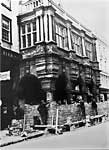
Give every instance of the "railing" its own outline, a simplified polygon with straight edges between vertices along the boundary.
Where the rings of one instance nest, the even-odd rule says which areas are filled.
[[[22,4],[20,4],[20,12],[19,13],[21,14],[26,13],[31,11],[35,8],[39,7],[39,6],[43,5],[43,4],[42,0],[32,0],[27,2],[26,2]]]

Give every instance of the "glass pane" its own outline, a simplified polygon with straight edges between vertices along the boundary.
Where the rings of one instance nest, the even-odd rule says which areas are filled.
[[[33,22],[33,31],[36,31],[36,22]]]
[[[28,34],[27,37],[28,42],[28,46],[31,46],[31,34]]]
[[[36,33],[37,32],[33,33],[33,42],[35,46],[36,38]]]
[[[3,28],[8,29],[9,29],[9,21],[3,20],[2,25]]]
[[[31,32],[31,24],[29,24],[31,23],[27,24],[27,32]]]
[[[26,33],[25,32],[25,25],[22,25],[22,34]]]
[[[9,31],[8,31],[4,29],[2,29],[2,39],[8,41],[9,41]]]
[[[23,48],[26,47],[26,36],[25,35],[23,36],[22,37]]]

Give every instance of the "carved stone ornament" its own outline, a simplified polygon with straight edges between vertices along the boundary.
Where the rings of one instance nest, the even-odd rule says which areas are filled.
[[[56,46],[54,45],[47,45],[47,52],[50,53],[57,52]]]
[[[44,53],[44,46],[38,45],[36,48],[36,52],[37,54],[41,54]]]

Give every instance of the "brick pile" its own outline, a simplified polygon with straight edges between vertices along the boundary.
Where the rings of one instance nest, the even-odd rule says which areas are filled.
[[[37,109],[38,107],[38,105],[31,105],[25,104],[25,112],[24,110],[25,114],[25,124],[26,124],[25,128],[29,128],[29,127],[34,125],[34,116],[39,116],[40,118],[40,115]]]

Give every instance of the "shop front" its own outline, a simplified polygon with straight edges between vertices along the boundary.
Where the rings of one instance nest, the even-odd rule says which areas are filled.
[[[1,103],[1,129],[4,129],[8,127],[8,126],[11,122],[13,116],[13,112],[12,110],[14,109],[12,109],[14,101],[14,88],[18,78],[19,78],[19,64],[21,56],[18,54],[9,50],[2,48],[1,49],[0,53],[1,57],[1,65],[0,63],[1,68],[0,73],[0,86],[1,90],[0,92],[2,105]]]

